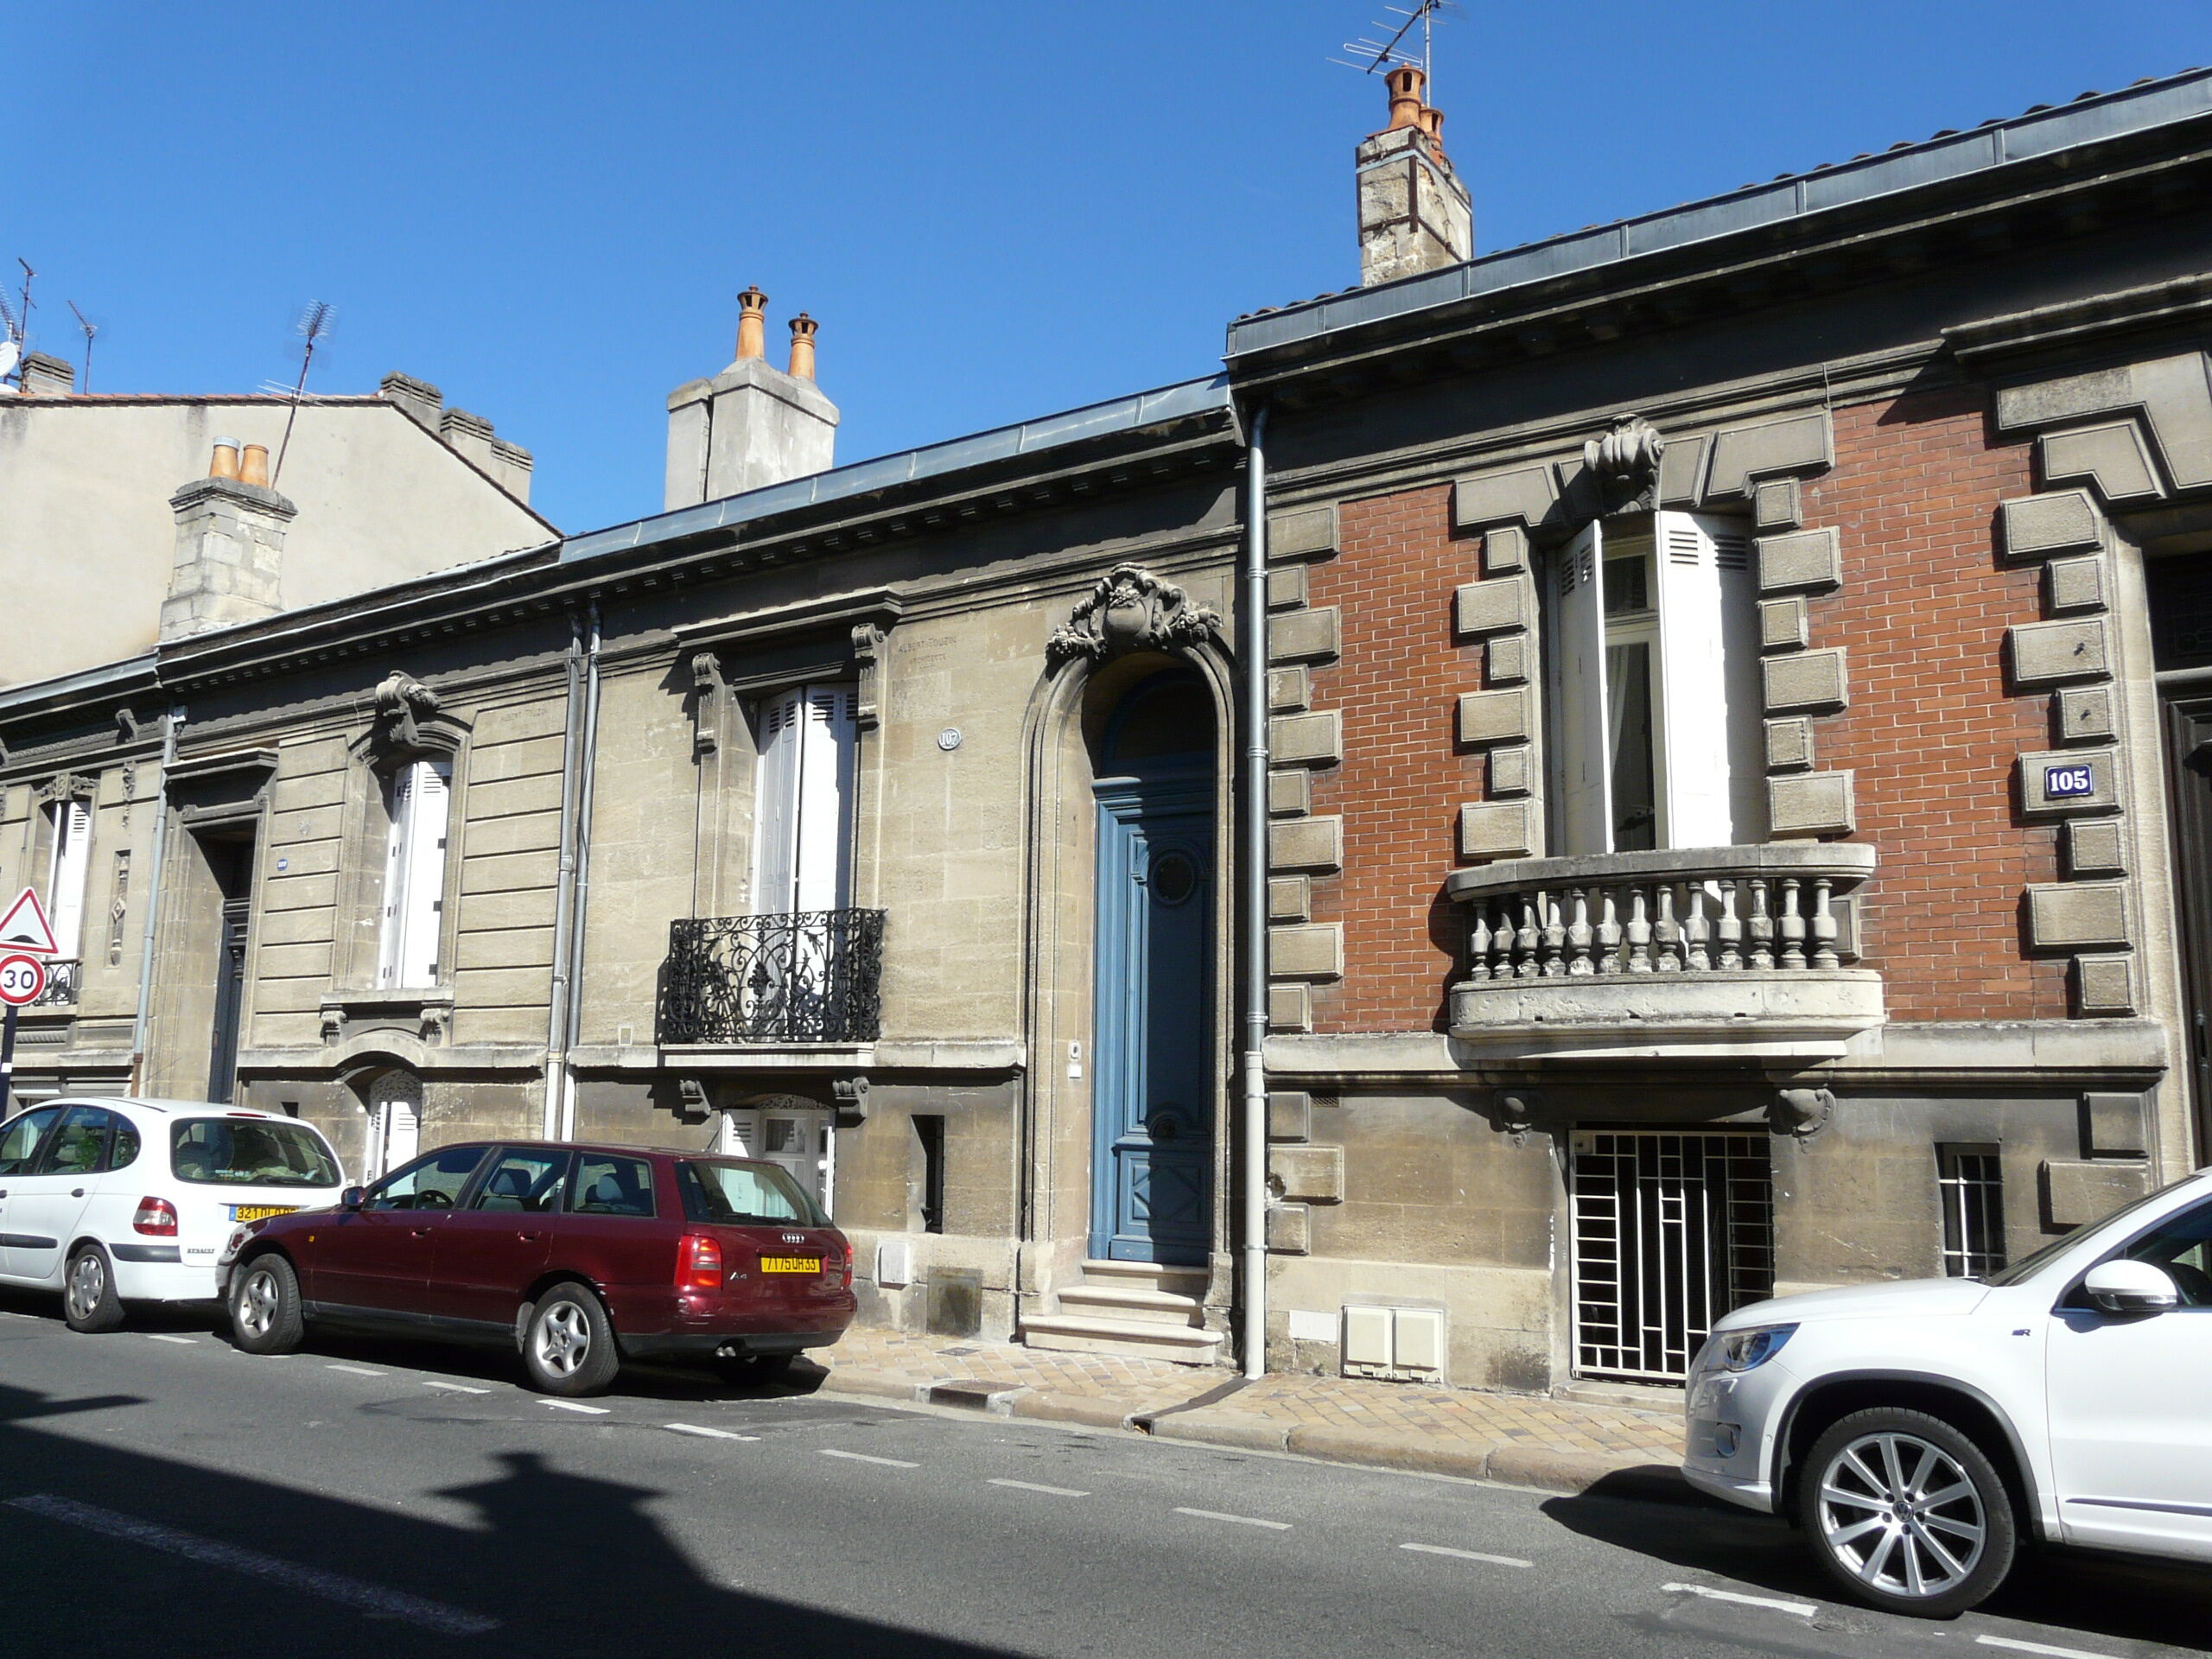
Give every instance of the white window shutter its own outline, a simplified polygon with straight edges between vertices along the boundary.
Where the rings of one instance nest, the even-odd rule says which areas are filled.
[[[91,827],[89,802],[74,798],[56,803],[53,810],[54,844],[48,892],[49,918],[60,957],[76,958],[79,953]]]
[[[1730,521],[1663,511],[1655,515],[1655,572],[1660,632],[1657,739],[1662,847],[1681,849],[1746,844],[1764,838],[1763,790],[1764,774],[1756,612],[1751,592],[1748,537]]]
[[[404,886],[402,983],[425,987],[438,982],[450,794],[448,764],[442,761],[422,760],[409,768],[416,775],[407,830],[406,870]]]
[[[414,767],[404,765],[387,775],[385,793],[388,827],[379,931],[378,984],[388,987],[400,983],[403,941],[403,922],[408,840],[407,830],[414,789]]]
[[[849,830],[857,750],[856,689],[848,684],[820,684],[804,689],[794,909],[801,912],[844,908],[849,896]]]
[[[793,911],[797,871],[801,748],[800,715],[804,692],[792,690],[765,699],[760,714],[753,842],[753,914],[779,915]]]
[[[1554,557],[1550,566],[1551,604],[1548,606],[1552,649],[1547,653],[1551,705],[1555,711],[1553,767],[1559,799],[1554,853],[1588,854],[1611,851],[1611,809],[1602,581],[1602,532],[1594,523],[1574,537]]]

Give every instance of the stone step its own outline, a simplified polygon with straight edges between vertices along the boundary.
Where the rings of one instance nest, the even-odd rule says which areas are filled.
[[[1151,1288],[1146,1285],[1088,1283],[1063,1287],[1058,1293],[1058,1312],[1094,1317],[1116,1318],[1172,1325],[1197,1326],[1204,1322],[1204,1304],[1197,1298]]]
[[[1045,1351],[1086,1352],[1123,1357],[1162,1359],[1186,1364],[1212,1364],[1223,1341],[1219,1333],[1146,1321],[1060,1313],[1031,1317],[1021,1321],[1020,1338],[1027,1346]]]
[[[1090,1259],[1081,1264],[1085,1281],[1094,1284],[1144,1284],[1160,1290],[1196,1296],[1202,1295],[1210,1274],[1204,1267],[1174,1266],[1147,1262]]]

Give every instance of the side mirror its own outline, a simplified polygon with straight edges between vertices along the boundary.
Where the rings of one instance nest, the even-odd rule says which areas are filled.
[[[360,1209],[365,1201],[366,1191],[365,1187],[358,1185],[349,1185],[343,1190],[340,1199],[340,1209],[350,1211]]]
[[[2093,1267],[2083,1281],[2083,1287],[2091,1301],[2107,1312],[2121,1314],[2153,1314],[2172,1309],[2179,1304],[2178,1292],[2172,1277],[2152,1263],[2120,1257]]]

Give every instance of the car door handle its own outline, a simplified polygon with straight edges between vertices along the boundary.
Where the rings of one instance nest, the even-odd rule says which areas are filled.
[[[74,1198],[80,1198],[85,1196],[85,1190],[81,1188],[71,1190],[70,1197]]]
[[[522,1242],[537,1242],[545,1236],[539,1232],[525,1231],[518,1231],[517,1236],[518,1240]]]
[[[426,1226],[411,1229],[411,1236],[417,1237],[429,1236],[434,1230]]]

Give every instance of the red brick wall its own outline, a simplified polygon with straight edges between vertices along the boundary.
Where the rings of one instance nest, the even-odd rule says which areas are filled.
[[[1994,554],[1996,504],[2031,489],[2027,445],[1992,445],[1982,393],[1947,391],[1835,411],[1836,467],[1805,487],[1806,523],[1841,530],[1844,586],[1811,606],[1811,645],[1847,648],[1851,705],[1843,716],[1815,721],[1815,765],[1855,770],[1858,836],[1880,849],[1878,877],[1864,892],[1868,959],[1881,967],[1893,1020],[2063,1018],[2066,1012],[2065,962],[2024,959],[2018,911],[2024,885],[2056,879],[2056,831],[2015,822],[2011,783],[2018,752],[2049,747],[2048,696],[2008,696],[2004,675],[2005,628],[2041,617],[2037,568],[2005,568]]]
[[[1815,721],[1816,766],[1854,771],[1859,838],[1880,848],[1879,874],[1864,892],[1866,961],[1883,969],[1893,1020],[2062,1018],[2067,1008],[2063,961],[2024,960],[2018,916],[2023,887],[2056,878],[2056,832],[2015,822],[2010,786],[2016,754],[2048,744],[2047,698],[2008,696],[2003,671],[2005,627],[2040,617],[2036,569],[2006,569],[1993,554],[1996,503],[2030,490],[2027,448],[1990,444],[1981,394],[1951,392],[1835,411],[1837,466],[1805,486],[1805,523],[1842,531],[1844,587],[1811,602],[1811,645],[1847,648],[1851,706],[1844,715]],[[1314,676],[1314,707],[1342,711],[1344,762],[1315,776],[1313,810],[1344,817],[1344,872],[1313,881],[1313,920],[1344,925],[1346,978],[1315,989],[1315,1029],[1327,1033],[1440,1029],[1446,989],[1457,974],[1461,917],[1443,895],[1444,877],[1457,865],[1456,808],[1482,797],[1483,756],[1455,750],[1456,696],[1480,686],[1480,648],[1453,639],[1452,590],[1478,575],[1478,542],[1452,536],[1447,486],[1343,504],[1338,556],[1312,569],[1312,603],[1341,608],[1343,658]]]

